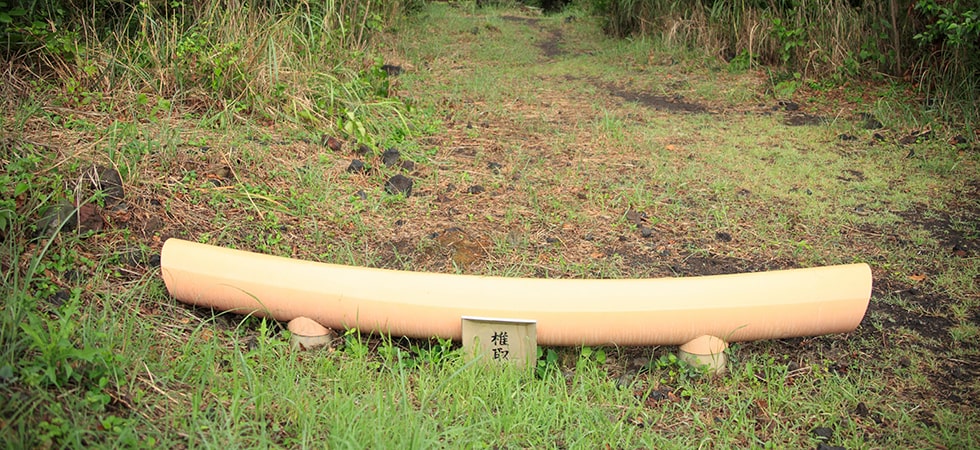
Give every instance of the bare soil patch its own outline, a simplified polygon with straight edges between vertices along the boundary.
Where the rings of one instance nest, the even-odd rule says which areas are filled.
[[[537,18],[519,16],[509,15],[504,15],[499,18],[505,21],[524,24],[530,26],[538,26],[542,20]]]
[[[596,86],[603,88],[611,94],[628,102],[635,102],[652,109],[671,112],[684,113],[705,113],[709,112],[707,108],[700,104],[687,101],[680,95],[667,96],[661,95],[655,95],[610,84],[601,84]]]
[[[962,192],[957,194],[957,199],[944,211],[930,210],[920,205],[915,208],[898,214],[905,220],[914,226],[928,231],[942,246],[949,255],[964,258],[980,256],[980,205],[976,200],[980,194],[974,190],[969,192]]]
[[[547,58],[553,58],[562,56],[566,54],[565,50],[561,46],[563,38],[563,32],[559,29],[553,29],[546,35],[545,39],[538,42],[537,46],[542,53]]]
[[[538,38],[535,45],[539,49],[543,56],[550,59],[562,56],[566,54],[565,50],[561,46],[564,36],[563,31],[559,28],[551,28],[541,25],[541,19],[529,17],[524,17],[509,15],[505,15],[500,18],[511,23],[518,23],[532,27],[536,27],[541,34]]]
[[[820,116],[804,113],[794,113],[788,115],[784,121],[784,124],[790,126],[813,126],[825,123],[826,119]]]

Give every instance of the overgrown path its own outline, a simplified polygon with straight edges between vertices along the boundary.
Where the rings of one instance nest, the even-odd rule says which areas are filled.
[[[826,88],[798,84],[790,96],[773,96],[775,87],[765,71],[731,71],[726,63],[644,42],[613,42],[600,35],[595,24],[574,16],[544,17],[517,12],[487,13],[434,9],[391,38],[387,57],[409,68],[397,86],[399,94],[442,115],[445,131],[420,141],[426,154],[419,199],[410,201],[392,238],[394,255],[407,256],[424,269],[562,277],[630,277],[707,275],[864,261],[873,265],[876,283],[872,305],[863,326],[854,335],[799,340],[760,346],[800,365],[820,359],[836,370],[885,371],[879,387],[909,400],[933,399],[976,408],[980,316],[977,290],[980,217],[978,154],[897,121],[893,110],[880,108],[884,87]],[[907,380],[910,365],[928,376],[930,382],[917,386]]]
[[[965,176],[976,160],[938,145],[920,161],[907,159],[911,149],[894,144],[905,141],[911,131],[884,127],[859,92],[844,102],[836,92],[811,92],[809,101],[774,98],[762,72],[731,73],[723,62],[696,58],[650,45],[609,42],[592,25],[554,16],[466,15],[419,18],[420,26],[393,38],[391,58],[411,67],[398,86],[399,94],[442,113],[446,130],[422,141],[440,171],[456,174],[435,180],[423,179],[421,194],[458,213],[440,223],[470,227],[478,234],[491,235],[514,224],[519,231],[562,240],[562,255],[583,264],[599,252],[624,257],[616,266],[632,275],[740,271],[867,259],[869,248],[880,241],[869,227],[889,227],[911,216],[928,216],[916,208],[951,206],[947,221],[915,224],[933,230],[942,247],[977,250],[969,229],[957,230],[953,222],[968,222],[975,217],[976,182]],[[934,180],[899,178],[893,171],[910,165]],[[684,266],[693,259],[711,260],[700,267]],[[477,184],[487,192],[465,195]],[[924,200],[937,196],[943,203],[929,205]]]
[[[945,134],[940,123],[910,108],[902,85],[836,85],[831,81],[808,82],[756,68],[749,70],[649,39],[613,40],[603,35],[594,19],[572,13],[544,16],[520,9],[474,9],[472,2],[430,2],[418,14],[388,30],[348,67],[313,74],[282,74],[305,81],[271,96],[283,110],[266,116],[228,101],[222,110],[195,97],[106,100],[104,106],[68,99],[56,105],[26,100],[1,123],[20,229],[51,233],[50,219],[75,205],[41,190],[55,184],[87,202],[47,248],[33,236],[2,235],[3,288],[18,300],[0,305],[0,337],[7,360],[0,361],[0,440],[14,446],[471,448],[980,448],[980,152]],[[471,365],[447,341],[371,336],[338,329],[342,336],[333,348],[296,352],[280,323],[186,306],[167,294],[157,266],[162,242],[172,237],[313,261],[431,272],[556,278],[682,277],[865,262],[873,268],[875,287],[867,316],[855,333],[734,344],[727,376],[709,377],[672,357],[675,348],[545,348],[533,372]],[[281,18],[282,49],[305,48]],[[30,209],[51,199],[54,215]],[[357,90],[350,99],[334,101],[343,89]],[[310,103],[323,102],[323,111],[301,109]]]

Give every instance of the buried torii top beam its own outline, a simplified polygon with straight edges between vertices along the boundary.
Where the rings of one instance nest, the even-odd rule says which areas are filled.
[[[176,239],[166,240],[161,255],[162,276],[171,295],[183,302],[246,314],[251,313],[287,321],[303,315],[333,329],[351,328],[417,338],[440,337],[461,340],[461,316],[475,316],[536,320],[539,345],[677,345],[702,335],[714,335],[730,342],[808,336],[854,331],[862,319],[870,299],[872,283],[871,270],[865,263],[756,273],[680,278],[598,280],[574,279],[532,279],[397,271],[311,262],[223,248]]]

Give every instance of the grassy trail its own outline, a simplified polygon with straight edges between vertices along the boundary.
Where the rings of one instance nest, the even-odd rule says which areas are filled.
[[[75,170],[67,180],[97,164],[119,168],[128,208],[104,209],[107,226],[86,236],[65,232],[51,240],[51,249],[4,240],[4,266],[39,262],[28,278],[4,274],[5,294],[38,300],[4,304],[0,369],[0,439],[7,447],[314,448],[764,448],[979,448],[980,300],[980,212],[977,152],[951,145],[908,118],[897,86],[834,87],[776,82],[763,70],[731,70],[727,63],[649,41],[608,40],[591,19],[573,14],[554,16],[435,3],[382,36],[370,52],[390,64],[385,81],[393,99],[348,110],[337,129],[316,129],[302,122],[239,121],[175,112],[138,117],[87,116],[41,105],[2,122],[22,124],[18,152],[43,142],[56,156],[29,176]],[[671,357],[674,348],[546,349],[533,373],[467,364],[449,342],[363,336],[347,330],[333,350],[293,352],[282,324],[186,307],[168,296],[151,258],[169,236],[317,261],[409,270],[561,278],[697,276],[854,262],[869,262],[876,278],[872,306],[858,331],[842,335],[735,344],[730,375],[710,378]],[[411,196],[387,192],[385,183],[397,174],[412,180]]]

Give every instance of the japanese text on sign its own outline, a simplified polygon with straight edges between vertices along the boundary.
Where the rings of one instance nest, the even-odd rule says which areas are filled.
[[[509,348],[508,335],[507,331],[494,331],[491,337],[493,359],[507,359],[510,352]]]
[[[479,356],[485,357],[487,361],[506,364],[514,364],[522,367],[533,366],[536,355],[536,320],[464,316],[461,320],[463,347],[467,354],[474,357]]]

